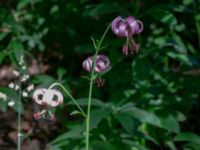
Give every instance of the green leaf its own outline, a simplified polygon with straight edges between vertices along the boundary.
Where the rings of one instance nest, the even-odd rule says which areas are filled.
[[[116,117],[117,117],[118,120],[122,126],[128,133],[132,135],[134,130],[134,124],[133,119],[129,114],[125,113],[118,113]]]
[[[8,106],[6,101],[5,101],[0,98],[0,109],[2,112],[6,112],[7,110],[7,106]]]
[[[180,132],[180,127],[178,122],[173,116],[169,115],[170,116],[162,117],[158,117],[160,118],[162,127],[170,131],[172,131],[176,133]]]
[[[189,61],[191,60],[188,58],[187,54],[178,53],[174,52],[167,52],[167,55],[172,58],[181,62],[187,65],[191,66],[193,64]]]
[[[165,118],[158,116],[151,112],[146,112],[148,111],[135,107],[133,104],[132,106],[129,104],[131,106],[127,107],[121,106],[122,109],[121,110],[119,113],[125,113],[135,118],[144,123],[148,123],[155,126],[165,129],[169,131],[175,132],[175,133],[179,132],[180,128],[178,122],[174,117],[170,116],[169,116],[166,118]]]
[[[59,11],[59,6],[57,5],[53,5],[50,10],[49,14],[53,14]]]
[[[178,53],[187,54],[187,49],[185,43],[181,37],[180,35],[174,33],[171,40],[173,43],[174,48]]]
[[[2,63],[5,57],[5,55],[1,48],[0,49],[0,65]]]
[[[191,142],[195,143],[200,144],[200,136],[190,132],[183,132],[181,133],[180,133],[174,137],[173,141],[177,142],[181,142],[186,141],[187,142]]]
[[[10,31],[8,28],[8,32],[0,32],[0,41],[6,38],[7,34],[8,36]]]
[[[7,95],[8,98],[6,102],[13,101],[15,102],[14,106],[11,107],[13,110],[22,114],[24,111],[24,107],[22,102],[21,104],[21,108],[20,113],[18,109],[19,105],[19,98],[18,100],[19,96],[18,93],[15,92],[15,91],[5,87],[0,87],[0,92],[1,92]]]
[[[103,119],[108,115],[108,112],[104,109],[98,109],[91,111],[90,126],[90,130],[91,130],[97,127],[98,125],[102,120]]]
[[[79,111],[76,110],[72,112],[69,114],[72,115],[83,114]]]
[[[55,144],[60,142],[64,140],[71,139],[77,139],[82,138],[83,134],[82,136],[82,133],[84,129],[82,125],[74,125],[72,129],[60,135],[51,142],[51,144]]]
[[[150,13],[155,19],[167,25],[175,25],[177,24],[177,20],[175,16],[170,12],[169,11],[157,8],[155,8],[151,10]]]
[[[63,77],[67,72],[64,68],[60,67],[59,67],[57,71],[58,79],[59,80],[61,80]]]
[[[23,46],[22,43],[17,40],[13,40],[11,43],[12,51],[13,49],[14,56],[17,62],[18,63],[19,63],[22,57],[23,56],[24,56],[25,51]]]
[[[92,98],[91,103],[92,106],[105,107],[105,104],[101,101],[98,99]],[[79,98],[81,99],[76,99],[76,101],[79,105],[83,106],[87,106],[88,104],[88,98]],[[67,103],[70,105],[76,105],[71,101]]]
[[[122,149],[118,147],[107,142],[97,141],[96,141],[92,142],[92,144],[93,150],[120,150]]]
[[[185,5],[189,5],[194,1],[192,0],[183,0],[183,4]]]
[[[196,22],[197,21],[200,21],[200,14],[197,14],[195,17]]]
[[[170,149],[171,150],[177,150],[176,146],[175,145],[172,141],[166,141],[165,143]]]
[[[52,145],[51,146],[49,150],[62,150],[60,147],[64,146],[69,144],[69,141],[67,140],[63,140],[65,141],[62,141]]]
[[[189,142],[191,143],[184,144],[183,146],[185,149],[184,150],[200,150],[200,144]],[[188,149],[186,149],[186,148],[187,148]]]
[[[138,143],[133,141],[134,140],[129,140],[125,139],[124,141],[123,139],[123,142],[131,146],[132,146],[133,150],[135,149],[140,150],[149,150],[149,149],[143,146]],[[132,150],[132,149],[131,148],[131,150]]]
[[[162,127],[160,119],[154,114],[150,112],[148,112],[142,109],[134,107],[130,107],[128,108],[120,111],[126,113],[127,113],[133,117],[139,120],[144,123],[148,123],[159,127]]]
[[[22,9],[28,5],[28,3],[32,2],[29,0],[20,0],[18,3],[17,8],[18,10]]]
[[[103,3],[96,6],[93,6],[93,8],[90,8],[90,10],[87,9],[84,13],[84,15],[93,16],[99,16],[112,13],[123,11],[125,11],[123,8],[116,4],[110,3],[111,4],[107,3]]]
[[[32,82],[34,84],[38,84],[42,87],[48,87],[48,86],[56,81],[54,78],[48,75],[35,75],[34,77],[33,75]]]
[[[176,115],[175,115],[178,121],[182,122],[186,120],[186,116],[182,113],[180,112],[176,112]]]

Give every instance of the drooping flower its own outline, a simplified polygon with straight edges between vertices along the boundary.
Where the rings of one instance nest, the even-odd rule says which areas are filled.
[[[115,18],[112,23],[112,29],[113,33],[119,37],[124,37],[126,38],[126,42],[123,47],[122,50],[123,54],[128,55],[129,53],[133,54],[138,52],[139,48],[139,44],[137,44],[133,38],[133,36],[142,32],[143,30],[143,23],[139,20],[135,19],[134,17],[130,16],[124,19],[120,16],[119,16]]]
[[[44,105],[50,107],[55,107],[61,104],[62,104],[63,101],[63,97],[61,93],[57,90],[53,89],[48,89],[43,88],[35,90],[33,94],[33,98],[37,104],[38,103],[40,105]]]
[[[60,91],[53,89],[49,89],[42,88],[35,90],[33,94],[33,100],[38,104],[44,107],[44,109],[41,109],[43,110],[34,114],[34,118],[37,119],[41,118],[48,115],[50,116],[50,120],[55,121],[55,115],[51,112],[50,108],[53,107],[55,107],[63,103],[63,96]]]
[[[95,81],[94,81],[97,87],[103,87],[103,86],[105,83],[105,79],[103,79],[100,77],[96,77]]]
[[[104,55],[98,55],[96,59],[96,64],[94,68],[94,72],[96,73],[100,73],[104,72],[108,70],[110,66],[110,61],[108,57]],[[84,69],[88,71],[89,72],[90,72],[92,71],[93,59],[94,61],[93,57],[89,56],[91,57],[89,57],[85,60],[84,60],[82,65]]]

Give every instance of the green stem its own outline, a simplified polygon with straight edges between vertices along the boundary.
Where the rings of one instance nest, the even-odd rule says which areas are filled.
[[[48,88],[51,89],[55,86],[60,86],[63,90],[71,99],[80,111],[83,116],[86,117],[86,114],[80,106],[73,97],[67,90],[66,88],[65,90],[65,88],[62,84],[58,83],[54,83]]]
[[[89,138],[90,130],[90,118],[91,104],[92,96],[93,86],[94,74],[95,76],[94,71],[94,69],[96,64],[96,60],[98,53],[101,48],[102,43],[111,26],[111,23],[106,29],[100,40],[97,44],[94,44],[95,49],[96,51],[95,50],[94,60],[92,65],[92,69],[89,88],[88,104],[87,110],[86,125],[86,139],[85,150],[89,150],[89,146],[90,136]]]
[[[142,138],[141,141],[141,145],[145,147],[146,146],[146,142],[145,138]],[[144,123],[142,126],[142,129],[141,129],[144,134],[145,134],[146,130],[146,127]]]
[[[19,97],[18,110],[18,136],[17,134],[18,138],[18,145],[17,143],[18,147],[18,150],[21,150],[21,112],[20,114],[21,110],[21,81],[19,84],[20,89],[19,92]]]

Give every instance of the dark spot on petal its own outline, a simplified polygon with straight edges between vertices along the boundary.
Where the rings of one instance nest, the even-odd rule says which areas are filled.
[[[58,96],[56,95],[54,95],[52,101],[53,101],[57,103],[58,101]]]
[[[38,95],[38,99],[39,101],[43,100],[43,95],[41,94]]]

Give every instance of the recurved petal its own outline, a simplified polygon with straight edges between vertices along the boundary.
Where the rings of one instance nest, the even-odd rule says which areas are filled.
[[[119,31],[118,25],[119,23],[122,19],[122,18],[123,17],[119,16],[117,17],[112,21],[111,28],[114,34],[115,33],[117,36]]]
[[[82,64],[83,68],[89,72],[91,72],[92,68],[92,65],[93,61],[92,57],[89,57],[85,60],[84,60]]]
[[[143,28],[143,24],[140,20],[136,20],[134,17],[130,16],[126,18],[125,17],[126,22],[127,22],[129,27],[131,31],[130,35],[131,34],[132,35],[137,34],[142,32]]]
[[[134,25],[134,22],[137,20],[132,16],[128,16],[130,17],[125,18],[126,21],[129,25],[130,27],[133,23]]]
[[[40,105],[43,103],[44,103],[44,96],[46,93],[47,89],[43,88],[41,88],[36,90],[35,90],[33,94],[33,100]]]
[[[53,89],[51,90],[49,90],[51,96],[48,102],[48,103],[51,107],[55,107],[63,103],[63,98],[64,100],[63,96],[60,91]]]
[[[96,72],[103,72],[107,70],[110,66],[110,62],[109,58],[105,55],[98,55],[97,58],[96,64],[95,68]]]
[[[139,27],[137,31],[136,32],[137,34],[142,32],[144,28],[143,22],[139,20],[136,20]]]

